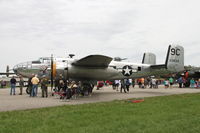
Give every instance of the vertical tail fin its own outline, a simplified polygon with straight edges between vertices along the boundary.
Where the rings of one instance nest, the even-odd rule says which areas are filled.
[[[170,45],[168,49],[167,58],[166,57],[166,62],[165,64],[167,69],[174,72],[179,72],[184,70],[184,48],[182,46],[176,45]]]
[[[156,65],[156,55],[152,53],[144,53],[143,57],[142,64],[147,64]]]

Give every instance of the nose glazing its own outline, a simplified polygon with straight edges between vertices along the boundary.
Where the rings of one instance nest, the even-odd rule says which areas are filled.
[[[28,62],[24,62],[26,63],[21,63],[14,66],[13,69],[14,72],[19,74],[25,70],[27,70],[29,66],[30,63]]]
[[[15,65],[13,68],[14,73],[17,73],[18,71],[18,67]]]

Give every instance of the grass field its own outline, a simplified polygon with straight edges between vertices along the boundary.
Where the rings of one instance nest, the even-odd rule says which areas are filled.
[[[138,103],[132,103],[125,101],[115,101],[111,102],[90,104],[78,105],[73,105],[58,107],[47,108],[21,111],[4,112],[0,112],[0,133],[68,133],[132,133],[136,132],[137,133],[196,133],[200,132],[200,94],[183,94],[185,95],[164,96],[162,97],[146,98],[144,102]]]

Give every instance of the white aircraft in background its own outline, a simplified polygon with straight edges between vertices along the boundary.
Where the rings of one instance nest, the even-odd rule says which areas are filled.
[[[87,82],[90,85],[91,81],[104,80],[127,79],[144,77],[162,75],[175,73],[179,72],[184,71],[184,47],[177,45],[170,45],[168,49],[167,55],[166,59],[165,64],[161,64],[157,65],[156,62],[156,58],[155,54],[149,53],[145,53],[143,57],[142,63],[133,63],[129,62],[115,61],[110,57],[102,55],[90,55],[80,59],[79,60],[71,58],[52,58],[54,57],[41,58],[36,61],[27,62],[18,64],[19,65],[14,66],[13,71],[17,74],[28,78],[35,74],[39,75],[39,77],[45,74],[49,79],[53,79],[61,74],[62,74],[65,79],[68,79]],[[86,83],[85,86],[89,86]]]

